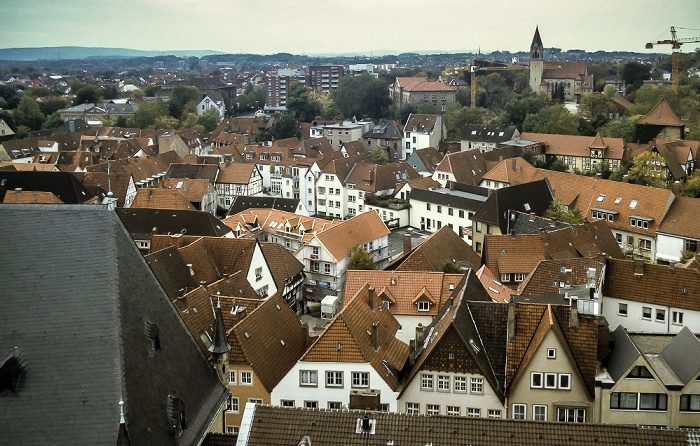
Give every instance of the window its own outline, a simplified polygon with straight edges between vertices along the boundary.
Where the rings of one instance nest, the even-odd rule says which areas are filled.
[[[426,210],[429,210],[427,211],[431,210],[431,205],[430,203],[426,203]]]
[[[338,410],[342,409],[342,403],[340,402],[330,402],[329,400],[328,405],[328,409],[333,410]]]
[[[651,240],[641,239],[639,241],[639,249],[641,250],[650,251],[651,249]]]
[[[648,369],[644,366],[635,366],[625,378],[638,379],[653,379],[653,376]]]
[[[331,267],[330,263],[324,263],[324,273],[326,274],[330,274],[331,271]]]
[[[421,374],[421,389],[424,390],[433,390],[433,375],[431,374],[423,373],[425,374]]]
[[[514,273],[514,280],[517,282],[521,282],[523,281],[525,277],[525,273]]]
[[[380,403],[379,410],[381,412],[389,412],[389,404],[383,403],[381,405]]]
[[[237,435],[239,431],[239,427],[237,426],[231,426],[227,425],[226,428],[226,433],[230,435]]]
[[[314,409],[318,408],[318,402],[316,401],[304,401],[304,407],[310,409]]]
[[[343,371],[326,371],[326,387],[343,387]]]
[[[427,405],[427,409],[426,411],[428,415],[439,415],[440,413],[440,406],[438,405],[433,404],[429,404]]]
[[[510,282],[511,278],[511,274],[509,273],[501,273],[500,276],[501,282]]]
[[[369,387],[369,372],[352,372],[352,387]]]
[[[462,376],[455,376],[454,379],[454,391],[457,392],[465,392],[467,391],[466,382],[466,377]]]
[[[441,205],[437,205],[437,213],[441,213],[442,211],[442,207]]]
[[[610,405],[610,409],[647,411],[667,411],[667,394],[647,393],[623,392],[614,392],[611,394]]]
[[[651,320],[652,314],[652,309],[649,307],[642,307],[642,319]]]
[[[488,418],[499,419],[501,418],[501,410],[497,409],[489,409],[488,412]]]
[[[557,387],[557,374],[555,373],[545,373],[545,380],[544,384],[545,388],[550,389],[556,389]]]
[[[470,393],[474,393],[479,394],[483,393],[483,378],[472,377],[470,383]]]
[[[481,253],[481,242],[476,242],[475,245],[476,249],[474,250],[478,253]]]
[[[562,390],[570,390],[571,388],[571,375],[569,374],[559,374],[558,377],[559,379],[558,388]]]
[[[265,285],[262,287],[255,291],[261,298],[266,298],[268,295],[268,285]]]
[[[666,310],[662,309],[657,309],[656,312],[656,316],[655,318],[656,322],[660,322],[664,323],[666,319]]]
[[[556,357],[556,349],[554,348],[548,348],[547,351],[547,358],[550,359],[555,359]]]
[[[683,323],[683,313],[678,311],[672,311],[672,322],[673,324],[682,325]]]
[[[527,406],[524,404],[513,404],[512,407],[512,418],[516,420],[522,420],[526,419],[526,411]]]
[[[480,222],[475,222],[475,226],[476,232],[482,232],[482,223]]]
[[[680,411],[685,412],[700,412],[700,395],[694,394],[696,395],[681,395],[680,402]]]
[[[300,378],[300,386],[317,386],[317,371],[313,370],[299,370]]]
[[[295,401],[293,400],[281,400],[281,406],[284,407],[294,407],[295,405]]]
[[[547,406],[545,405],[534,405],[533,408],[533,420],[538,421],[547,421]]]
[[[412,415],[418,415],[420,412],[420,405],[419,403],[415,403],[407,402],[406,405],[406,413]]]
[[[492,235],[493,233],[493,226],[489,225],[487,225],[487,234]]]
[[[256,281],[258,281],[262,279],[262,267],[259,267],[255,269],[255,273]]]
[[[569,408],[561,407],[557,409],[557,420],[560,422],[568,422],[585,423],[585,409],[579,408]]]
[[[258,404],[263,404],[263,400],[262,399],[250,398],[248,400],[249,403]]]
[[[450,376],[448,375],[438,375],[437,380],[437,390],[440,391],[450,391]]]
[[[229,397],[227,401],[227,410],[228,412],[237,413],[239,412],[239,401],[238,397],[234,397],[230,396]]]
[[[619,303],[618,306],[618,315],[626,317],[628,314],[628,304],[624,303]]]
[[[236,381],[237,373],[235,370],[228,372],[229,378],[229,385],[236,385]]]
[[[311,270],[314,272],[318,272],[319,270],[319,262],[313,261],[311,261]]]
[[[468,406],[467,411],[467,416],[472,417],[480,417],[481,415],[481,413],[480,408],[469,408]]]
[[[531,372],[531,388],[542,388],[543,386],[543,374],[540,372]]]
[[[240,374],[240,385],[251,386],[253,385],[253,379],[252,372],[248,371],[241,371]]]
[[[447,406],[446,412],[448,416],[460,416],[461,414],[461,408],[458,406]]]
[[[418,311],[422,312],[426,312],[430,310],[430,303],[428,302],[422,301],[417,303],[417,307]]]

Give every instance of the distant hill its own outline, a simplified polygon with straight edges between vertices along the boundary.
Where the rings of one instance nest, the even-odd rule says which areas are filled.
[[[63,47],[12,48],[0,49],[0,60],[13,61],[60,60],[61,59],[86,59],[152,57],[163,55],[173,55],[179,57],[202,57],[214,54],[223,54],[222,52],[210,50],[190,50],[168,51],[147,51],[119,48],[80,47],[74,46],[65,46]]]

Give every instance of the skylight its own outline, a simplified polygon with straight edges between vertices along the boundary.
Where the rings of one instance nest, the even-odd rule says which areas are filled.
[[[638,204],[638,200],[631,200],[629,207],[631,209],[636,209],[636,208]]]
[[[597,202],[603,202],[606,197],[606,195],[604,194],[600,194],[597,199]]]
[[[620,203],[622,198],[621,197],[617,197],[615,200],[615,204],[619,204]]]

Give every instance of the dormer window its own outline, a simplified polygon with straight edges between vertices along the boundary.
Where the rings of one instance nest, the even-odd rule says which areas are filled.
[[[420,312],[426,312],[430,311],[430,303],[428,302],[422,301],[417,303],[417,310]]]
[[[648,369],[644,366],[635,366],[629,373],[626,378],[639,379],[653,379],[653,376]]]

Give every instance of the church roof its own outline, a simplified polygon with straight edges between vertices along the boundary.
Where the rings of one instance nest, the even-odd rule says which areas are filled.
[[[531,46],[531,48],[535,46],[537,46],[541,48],[543,48],[543,46],[539,32],[539,30],[537,26],[536,29]]]
[[[678,127],[686,125],[673,111],[667,101],[662,98],[644,117],[637,122],[637,124],[642,124],[666,126],[674,126]]]

